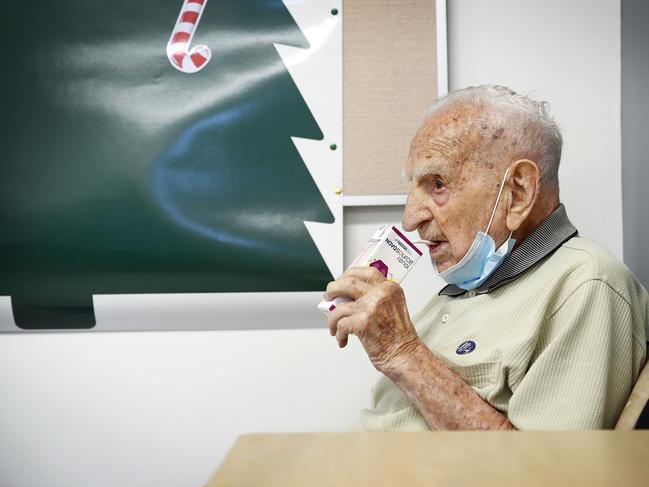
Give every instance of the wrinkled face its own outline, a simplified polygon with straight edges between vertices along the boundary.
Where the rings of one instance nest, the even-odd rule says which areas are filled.
[[[433,241],[429,248],[430,257],[435,260],[438,270],[442,271],[459,262],[469,249],[477,233],[486,229],[507,164],[502,145],[503,129],[480,119],[480,108],[462,105],[443,110],[424,122],[413,139],[404,174],[412,181],[403,217],[403,226],[406,231],[417,231],[422,239]],[[490,232],[498,247],[506,239],[509,233],[505,225],[507,195],[503,192]]]

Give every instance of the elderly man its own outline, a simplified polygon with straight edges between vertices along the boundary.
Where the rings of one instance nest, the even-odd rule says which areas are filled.
[[[503,87],[481,85],[452,93],[435,104],[413,139],[404,172],[412,182],[403,217],[403,228],[431,242],[428,249],[436,272],[448,283],[414,319],[410,319],[402,289],[372,268],[351,268],[328,286],[325,297],[350,296],[354,301],[337,307],[329,316],[328,326],[342,348],[351,334],[357,335],[374,366],[384,375],[373,391],[373,407],[361,413],[360,428],[368,430],[479,429],[577,429],[614,427],[645,359],[649,296],[627,268],[594,242],[579,237],[559,199],[558,169],[563,137],[543,104]]]

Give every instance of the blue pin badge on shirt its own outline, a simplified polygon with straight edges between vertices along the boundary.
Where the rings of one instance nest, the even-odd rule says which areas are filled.
[[[460,355],[461,355],[469,353],[475,350],[476,346],[476,344],[474,341],[468,340],[459,345],[455,352]]]

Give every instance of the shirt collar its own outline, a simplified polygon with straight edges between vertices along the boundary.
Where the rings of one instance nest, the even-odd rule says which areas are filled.
[[[579,233],[568,219],[564,205],[560,204],[556,210],[545,220],[518,246],[512,252],[502,264],[487,280],[475,289],[475,294],[485,294],[512,281],[544,258],[550,255],[565,242]],[[453,297],[460,296],[468,291],[449,283],[438,294]]]

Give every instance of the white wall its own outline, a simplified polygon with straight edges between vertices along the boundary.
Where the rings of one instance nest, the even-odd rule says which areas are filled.
[[[238,435],[244,432],[342,430],[355,422],[359,409],[367,404],[369,386],[377,374],[365,360],[360,346],[355,342],[342,352],[324,329],[276,331],[87,333],[72,334],[6,335],[0,337],[0,483],[4,487],[41,485],[51,487],[202,486]]]
[[[620,0],[505,0],[491,1],[469,0],[448,0],[449,68],[449,89],[485,83],[504,84],[518,91],[529,92],[540,99],[548,100],[564,135],[564,150],[560,172],[561,198],[566,205],[569,217],[583,236],[592,237],[622,260],[621,149],[620,112]]]
[[[8,487],[42,485],[50,487],[102,486],[199,486],[210,476],[237,435],[249,431],[315,431],[344,429],[356,419],[358,409],[367,404],[369,389],[377,376],[355,341],[340,351],[324,329],[262,331],[0,335],[0,485]],[[533,90],[550,101],[566,137],[565,161],[562,170],[563,198],[574,221],[585,235],[593,236],[621,257],[619,86],[619,1],[501,0],[495,3],[478,0],[449,0],[449,64],[451,89],[484,82],[504,83],[520,90]],[[399,207],[381,209],[347,208],[345,258],[347,262],[379,222],[399,222]],[[405,284],[412,313],[440,283],[426,273],[428,263],[419,264]]]

